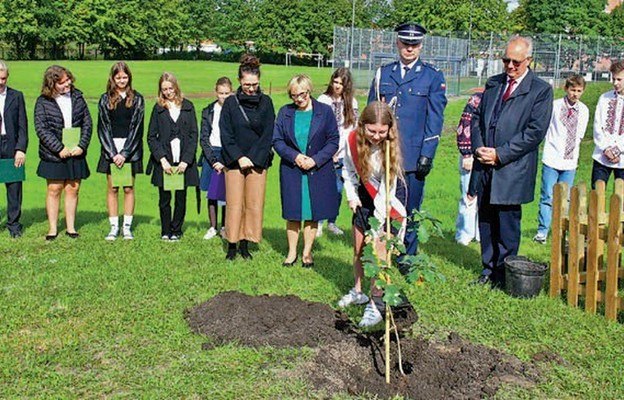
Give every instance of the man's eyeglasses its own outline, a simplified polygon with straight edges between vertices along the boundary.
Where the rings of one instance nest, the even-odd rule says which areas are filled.
[[[501,60],[505,66],[509,64],[510,62],[514,64],[513,65],[514,67],[518,67],[523,63],[531,57],[526,57],[525,59],[521,60],[514,60],[510,58],[503,57]]]
[[[297,94],[289,94],[289,97],[293,100],[295,101],[300,99],[304,99],[309,93],[309,91],[305,91]]]

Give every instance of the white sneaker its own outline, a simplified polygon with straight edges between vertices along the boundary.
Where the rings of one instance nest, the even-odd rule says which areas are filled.
[[[547,238],[547,236],[543,234],[539,233],[538,233],[533,237],[533,241],[534,241],[540,244],[546,244]]]
[[[342,230],[334,223],[328,223],[327,228],[328,231],[335,235],[337,235],[339,236],[344,234],[343,230]]]
[[[161,240],[166,241],[170,241],[170,236],[168,235],[162,235]]]
[[[369,302],[368,296],[362,292],[357,292],[354,287],[350,291],[339,300],[338,305],[340,308],[344,308],[352,304],[360,305]]]
[[[461,239],[457,239],[456,242],[461,245],[465,246],[469,246],[472,240],[471,239],[467,239],[463,238]]]
[[[321,237],[323,233],[323,225],[320,221],[318,224],[316,235],[316,237]]]
[[[210,227],[207,231],[203,238],[205,240],[209,240],[216,236],[218,234],[217,230],[213,227]]]
[[[123,239],[126,240],[133,240],[134,238],[132,231],[130,226],[124,225],[123,230]]]
[[[366,307],[363,315],[362,319],[359,324],[359,327],[364,328],[372,327],[377,324],[383,320],[383,318],[381,314],[377,308],[373,303],[369,302]]]
[[[111,229],[107,236],[106,235],[105,240],[110,241],[112,241],[116,240],[117,236],[118,236],[119,230],[117,226],[111,226]]]
[[[225,239],[225,226],[224,226],[222,227],[221,227],[220,231],[220,235],[222,239]]]
[[[171,235],[169,239],[170,241],[175,242],[179,241],[180,240],[180,236],[176,235]]]

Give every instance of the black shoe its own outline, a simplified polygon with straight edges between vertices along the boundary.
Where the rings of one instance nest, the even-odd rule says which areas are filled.
[[[411,267],[411,265],[406,263],[399,263],[398,265],[398,269],[401,274],[401,275],[406,276],[409,274]]]
[[[58,236],[58,232],[57,234],[51,235],[49,234],[45,236],[45,240],[47,241],[51,241],[55,240]]]
[[[66,236],[67,236],[72,239],[75,239],[79,237],[79,233],[77,232],[70,232],[66,231]]]
[[[14,238],[18,238],[22,236],[22,232],[21,230],[17,230],[15,231],[10,231],[10,237],[16,239]]]
[[[246,240],[241,240],[239,246],[239,252],[242,258],[245,259],[251,259],[253,258],[251,254],[248,250],[248,241]]]
[[[291,262],[284,261],[282,264],[283,267],[293,267],[295,265],[298,260],[298,256],[296,256],[294,260]]]
[[[308,262],[307,262],[302,259],[302,267],[307,269],[315,267],[314,266],[314,261],[312,260]]]
[[[228,250],[225,259],[230,261],[235,259],[237,255],[237,252],[236,243],[229,243],[228,246]]]

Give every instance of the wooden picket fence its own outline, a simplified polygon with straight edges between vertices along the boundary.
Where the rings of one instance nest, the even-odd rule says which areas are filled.
[[[564,183],[555,184],[553,198],[552,243],[551,254],[550,297],[560,297],[562,290],[567,290],[567,303],[571,306],[578,307],[580,295],[585,297],[585,312],[596,314],[598,303],[604,303],[605,317],[609,320],[616,320],[618,311],[624,309],[624,301],[618,294],[619,279],[624,277],[624,269],[621,265],[621,250],[624,243],[623,221],[624,180],[616,179],[614,193],[610,196],[609,212],[605,211],[606,204],[605,185],[604,181],[598,181],[595,190],[590,190],[588,205],[586,184],[581,183],[571,188],[569,206],[567,198],[568,186]]]

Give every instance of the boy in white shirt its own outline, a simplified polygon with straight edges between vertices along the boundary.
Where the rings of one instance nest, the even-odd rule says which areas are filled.
[[[624,61],[620,60],[612,64],[610,69],[614,89],[601,95],[597,104],[594,121],[594,138],[595,148],[593,153],[592,188],[595,188],[596,181],[601,180],[607,182],[612,171],[616,179],[620,178],[624,179],[624,155],[620,155],[624,150]]]
[[[544,142],[542,177],[537,233],[532,240],[541,244],[545,244],[552,219],[552,201],[554,185],[559,182],[565,182],[568,186],[568,190],[572,186],[578,164],[580,144],[587,127],[589,116],[589,111],[586,105],[579,101],[585,89],[586,82],[580,75],[573,75],[566,80],[564,88],[567,96],[553,101],[553,110],[549,127]]]

